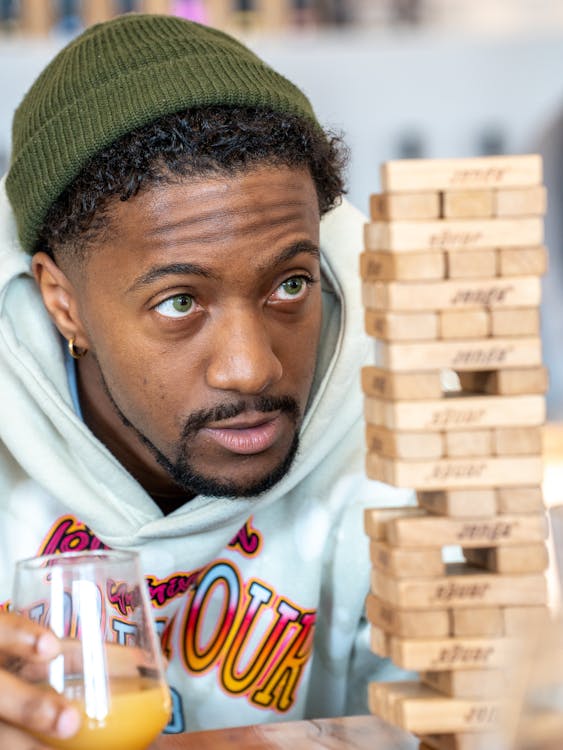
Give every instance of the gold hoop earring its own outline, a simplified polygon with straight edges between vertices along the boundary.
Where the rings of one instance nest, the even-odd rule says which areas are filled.
[[[79,348],[75,346],[75,338],[73,335],[68,341],[68,350],[71,356],[75,359],[80,359],[85,356],[88,350]]]

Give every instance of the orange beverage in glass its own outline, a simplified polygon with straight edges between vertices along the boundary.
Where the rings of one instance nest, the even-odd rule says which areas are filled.
[[[110,687],[111,698],[107,716],[103,718],[92,718],[87,715],[80,683],[74,687],[69,683],[65,689],[65,695],[77,706],[83,717],[80,730],[72,738],[61,740],[43,736],[38,736],[44,743],[54,748],[73,750],[144,750],[161,732],[168,722],[171,706],[169,692],[163,684],[151,679],[126,677],[112,679]]]
[[[166,726],[171,711],[171,702],[148,595],[136,553],[101,550],[94,552],[65,553],[17,562],[13,600],[14,610],[52,630],[60,639],[61,653],[46,665],[28,670],[22,665],[20,676],[65,696],[82,713],[82,724],[76,736],[62,740],[42,735],[40,740],[48,746],[73,750],[145,750]]]

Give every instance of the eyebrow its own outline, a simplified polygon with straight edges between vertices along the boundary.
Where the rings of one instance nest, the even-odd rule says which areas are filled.
[[[208,269],[195,263],[172,263],[153,267],[136,279],[127,290],[127,294],[140,288],[145,287],[162,278],[170,276],[185,275],[192,275],[215,280],[219,279],[216,275]]]
[[[272,268],[290,260],[302,253],[308,254],[318,259],[320,258],[320,251],[317,245],[308,240],[303,240],[292,244],[277,255],[269,259],[263,263],[257,265],[257,270],[265,272]]]
[[[147,286],[160,279],[171,276],[188,275],[193,275],[217,281],[219,277],[211,270],[196,263],[171,263],[165,265],[155,266],[151,268],[136,279],[126,291],[130,293]],[[265,272],[288,261],[302,253],[308,254],[316,258],[320,258],[320,251],[317,245],[307,240],[303,240],[292,244],[277,255],[256,266],[259,272]]]

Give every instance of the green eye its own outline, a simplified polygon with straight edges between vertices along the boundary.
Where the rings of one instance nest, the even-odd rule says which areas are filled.
[[[156,304],[155,310],[165,317],[176,318],[188,316],[194,305],[194,300],[189,294],[179,294],[165,300],[157,305]]]
[[[188,312],[191,307],[193,303],[192,298],[187,295],[178,295],[172,299],[172,305],[175,311],[182,313]]]
[[[305,284],[304,278],[300,277],[294,277],[287,280],[281,284],[281,287],[285,293],[291,296],[296,296],[301,293]]]

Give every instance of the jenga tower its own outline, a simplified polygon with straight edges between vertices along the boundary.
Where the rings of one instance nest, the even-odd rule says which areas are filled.
[[[372,626],[372,649],[402,668],[419,672],[419,681],[370,684],[370,710],[422,738],[422,747],[438,750],[493,750],[514,646],[546,616],[547,525],[542,502],[541,426],[545,418],[546,373],[542,365],[539,324],[540,278],[546,267],[543,228],[546,198],[539,155],[448,160],[406,160],[386,163],[382,169],[382,194],[372,196],[361,266],[367,332],[375,338],[378,366],[365,368],[362,375],[365,405],[368,477],[417,490],[417,507],[366,511],[366,531],[371,541],[372,589],[367,601],[367,614]],[[444,563],[443,549],[452,546],[462,562]]]

